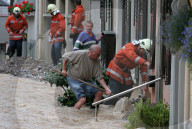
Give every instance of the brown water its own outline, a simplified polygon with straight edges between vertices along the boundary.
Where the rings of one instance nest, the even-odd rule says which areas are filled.
[[[102,105],[100,106],[97,117],[98,121],[95,121],[94,116],[94,110],[89,109],[89,107],[82,107],[81,110],[77,110],[71,107],[65,107],[59,106],[56,100],[58,95],[63,93],[62,89],[56,88],[55,86],[51,87],[48,83],[42,82],[37,82],[33,80],[24,78],[18,78],[14,76],[5,74],[0,74],[0,121],[1,119],[0,125],[0,129],[124,129],[124,124],[128,121],[121,120],[122,114],[117,112],[113,112],[113,107]]]

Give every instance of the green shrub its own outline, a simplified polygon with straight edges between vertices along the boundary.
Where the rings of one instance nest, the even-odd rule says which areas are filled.
[[[145,127],[145,125],[141,119],[140,116],[141,111],[144,105],[143,106],[143,101],[141,98],[139,102],[135,104],[135,108],[131,115],[127,117],[129,118],[128,119],[129,123],[124,126],[128,129],[134,129],[140,127]]]
[[[63,106],[66,106],[70,107],[74,106],[77,101],[76,102],[76,97],[75,96],[71,90],[67,89],[63,95],[64,96],[60,96],[59,94],[57,101]]]
[[[169,124],[169,108],[168,104],[164,104],[162,100],[161,100],[156,104],[152,106],[150,106],[150,99],[147,99],[147,101],[143,103],[143,100],[140,100],[137,104],[136,102],[135,108],[133,112],[128,118],[129,123],[124,126],[128,129],[134,129],[140,127],[146,127],[147,129],[151,129],[156,128],[154,129],[161,128],[168,128]]]
[[[44,79],[49,82],[52,87],[55,83],[56,87],[60,87],[64,90],[64,94],[61,96],[59,95],[57,100],[61,105],[70,107],[75,105],[76,101],[75,95],[73,93],[69,88],[69,87],[66,77],[63,76],[59,73],[52,72],[48,72],[45,76]]]
[[[140,115],[142,120],[145,124],[146,125],[149,127],[168,127],[169,125],[169,106],[168,104],[164,104],[162,100],[161,99],[158,103],[152,106],[150,106],[149,101],[146,101],[145,105],[141,110],[141,115]]]

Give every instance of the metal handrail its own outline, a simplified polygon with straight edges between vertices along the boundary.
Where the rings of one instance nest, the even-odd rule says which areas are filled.
[[[159,78],[158,78],[149,82],[145,83],[130,89],[119,93],[104,99],[96,102],[92,103],[93,106],[95,106],[103,102],[108,101],[115,98],[130,92],[137,89],[150,84],[161,80],[163,78],[161,77]]]

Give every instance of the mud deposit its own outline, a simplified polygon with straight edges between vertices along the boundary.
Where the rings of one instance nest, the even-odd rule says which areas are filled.
[[[54,87],[56,86],[51,87],[48,83],[41,81],[37,81],[26,78],[17,77],[12,75],[6,74],[0,74],[0,112],[0,129],[107,129],[105,128],[112,129],[124,129],[124,124],[127,123],[127,120],[122,120],[122,114],[118,112],[113,112],[113,107],[102,105],[100,106],[97,119],[99,120],[97,121],[94,120],[94,110],[89,109],[89,107],[84,107],[80,110],[77,110],[71,107],[60,107],[56,100],[58,95],[64,93],[61,89]]]

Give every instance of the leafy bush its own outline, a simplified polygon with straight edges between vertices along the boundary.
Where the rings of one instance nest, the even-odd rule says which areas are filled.
[[[141,110],[141,115],[140,115],[142,120],[145,124],[146,125],[149,127],[168,127],[169,125],[169,106],[168,104],[164,104],[162,100],[161,99],[158,103],[153,106],[150,106],[149,101],[146,101],[146,102],[142,109]]]
[[[146,127],[147,129],[154,128],[167,128],[169,125],[169,108],[168,104],[164,104],[162,100],[160,100],[157,104],[150,106],[150,99],[147,99],[146,102],[143,102],[142,98],[138,103],[136,103],[134,111],[132,113],[128,118],[129,123],[124,126],[128,129],[132,129],[140,127]]]
[[[61,96],[59,95],[57,100],[61,105],[66,106],[70,106],[68,107],[74,106],[77,100],[76,100],[75,96],[71,90],[70,91],[69,87],[66,77],[62,76],[60,73],[50,72],[46,74],[44,78],[45,80],[49,82],[52,87],[55,83],[56,87],[61,87],[64,91],[64,92],[63,96]]]
[[[65,105],[69,107],[70,107],[74,106],[77,101],[76,102],[76,97],[75,96],[71,90],[67,89],[63,95],[64,96],[61,96],[59,95],[57,100],[62,106],[66,106]]]
[[[124,126],[128,129],[134,129],[140,127],[145,127],[145,125],[143,121],[142,121],[140,117],[141,111],[144,105],[143,106],[143,101],[141,98],[140,101],[135,104],[135,108],[131,115],[127,117],[129,118],[128,119],[129,123]]]

